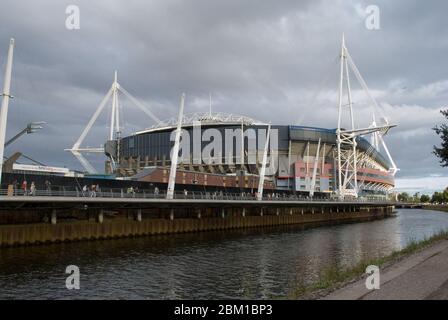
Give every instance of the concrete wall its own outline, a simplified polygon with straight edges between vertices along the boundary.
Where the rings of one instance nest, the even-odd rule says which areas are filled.
[[[266,210],[262,215],[237,215],[233,212],[217,217],[195,217],[167,219],[159,219],[153,218],[140,221],[121,218],[105,220],[101,223],[93,221],[62,222],[57,224],[41,223],[14,225],[0,225],[0,247],[33,244],[96,239],[101,239],[136,236],[219,230],[294,224],[359,221],[384,218],[392,213],[393,207],[383,207],[366,209],[356,208],[360,211],[352,212],[321,211],[317,208],[310,213],[304,213],[300,210],[291,210],[287,208]]]

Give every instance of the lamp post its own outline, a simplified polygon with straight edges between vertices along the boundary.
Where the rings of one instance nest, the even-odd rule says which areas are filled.
[[[10,90],[12,69],[13,57],[14,43],[14,39],[11,38],[8,53],[6,68],[5,73],[3,90],[2,95],[2,103],[0,113],[0,187],[1,185],[2,172],[4,151],[5,140],[7,121],[8,112],[9,100],[12,96],[10,94]]]

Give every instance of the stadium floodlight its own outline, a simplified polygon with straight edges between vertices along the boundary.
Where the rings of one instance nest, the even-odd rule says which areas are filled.
[[[34,122],[28,123],[26,127],[13,137],[9,140],[6,142],[4,146],[6,147],[12,143],[24,134],[29,134],[34,133],[39,130],[42,129],[43,129],[43,124],[46,124],[46,122],[40,121],[36,122]]]
[[[43,121],[39,121],[37,122],[32,122],[27,125],[27,129],[26,133],[28,134],[33,133],[41,129],[43,129],[43,125],[47,123]]]

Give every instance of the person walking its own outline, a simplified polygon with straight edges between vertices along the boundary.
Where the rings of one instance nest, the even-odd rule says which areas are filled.
[[[45,186],[47,194],[47,195],[51,195],[51,182],[48,180],[45,181]]]
[[[27,194],[27,182],[25,179],[22,183],[22,187],[23,195],[26,196]]]
[[[84,185],[82,189],[82,195],[84,198],[87,194],[88,189],[87,185]]]
[[[32,181],[30,187],[30,194],[31,196],[35,196],[36,194],[36,187],[34,181]]]
[[[91,187],[90,193],[90,197],[96,197],[96,193],[95,189],[96,191],[95,187],[96,188],[95,184],[92,184]]]
[[[17,180],[14,180],[13,183],[13,194],[16,195],[18,194],[18,184]]]

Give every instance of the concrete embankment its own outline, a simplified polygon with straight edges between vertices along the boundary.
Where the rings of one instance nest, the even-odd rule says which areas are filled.
[[[251,207],[215,208],[196,206],[172,209],[168,208],[158,209],[157,216],[145,214],[145,210],[133,209],[131,214],[128,208],[125,214],[119,214],[115,213],[108,215],[106,209],[96,209],[85,214],[82,210],[71,210],[72,215],[65,214],[64,219],[60,218],[61,214],[56,220],[56,210],[44,209],[38,214],[44,218],[45,222],[36,223],[0,224],[0,247],[69,241],[73,241],[164,234],[207,231],[295,224],[351,222],[379,219],[392,215],[394,206],[378,206],[346,205],[339,207],[335,205],[299,207],[272,206],[268,208]],[[3,212],[3,216],[8,216]]]
[[[448,299],[448,240],[442,240],[391,265],[380,271],[380,285],[379,289],[367,290],[365,283],[365,278],[350,284],[329,294],[323,299],[330,300],[409,300],[421,300],[425,299],[434,300],[444,300]]]

